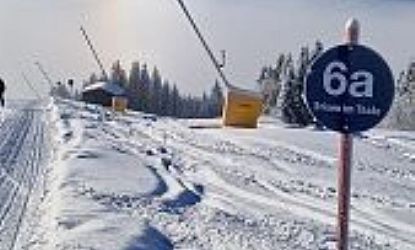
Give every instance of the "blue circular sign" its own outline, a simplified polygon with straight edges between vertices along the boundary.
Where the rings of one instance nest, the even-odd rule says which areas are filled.
[[[392,104],[394,96],[394,79],[391,70],[383,58],[377,53],[371,49],[361,45],[340,45],[330,49],[324,53],[314,61],[309,69],[305,79],[305,91],[306,101],[311,111],[317,120],[329,129],[344,133],[350,133],[364,131],[374,127],[386,116]]]

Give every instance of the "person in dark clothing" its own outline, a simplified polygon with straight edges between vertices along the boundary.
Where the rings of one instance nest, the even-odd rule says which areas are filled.
[[[5,105],[4,93],[6,88],[5,85],[4,81],[0,78],[0,102],[2,107],[6,106]]]

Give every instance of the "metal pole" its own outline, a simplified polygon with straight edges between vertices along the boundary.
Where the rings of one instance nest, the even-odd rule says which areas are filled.
[[[87,43],[87,44],[92,52],[94,57],[100,68],[103,76],[107,81],[109,78],[107,72],[106,72],[104,67],[98,55],[98,54],[95,49],[87,33],[83,26],[80,26],[80,28],[81,32],[85,39]]]
[[[36,64],[39,70],[42,74],[45,79],[46,79],[52,89],[53,87],[53,83],[49,76],[46,72],[43,67],[40,63],[41,62],[35,62],[35,66]]]
[[[221,68],[221,65],[216,58],[212,52],[209,46],[200,31],[190,13],[182,0],[177,0],[180,6],[187,18],[203,46],[211,60],[220,76],[226,87],[231,88],[233,88],[231,84],[230,84]]]
[[[350,205],[350,197],[351,175],[352,162],[353,144],[353,138],[351,134],[347,133],[342,133],[340,136],[339,161],[338,176],[338,205],[337,228],[337,250],[348,250],[348,244]],[[345,37],[345,44],[357,44],[359,39],[360,29],[359,22],[355,19],[351,19],[346,22]]]
[[[24,81],[28,86],[35,94],[39,100],[42,100],[42,98],[38,91],[36,90],[29,80],[26,75],[22,72],[21,75],[22,73],[22,77]]]

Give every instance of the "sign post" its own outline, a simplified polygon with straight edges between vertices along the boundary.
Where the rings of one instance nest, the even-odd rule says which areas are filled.
[[[337,235],[337,250],[348,250],[348,240],[350,207],[351,173],[352,164],[353,144],[353,138],[350,133],[341,133],[340,136],[339,162],[338,173],[338,181],[337,185],[338,195],[337,229],[336,233]],[[355,19],[351,19],[346,23],[345,32],[345,40],[346,44],[359,44],[360,27],[358,21]]]
[[[345,36],[345,44],[334,47],[325,52],[312,63],[305,80],[306,101],[311,111],[317,120],[327,128],[335,131],[340,132],[339,159],[337,188],[338,192],[337,239],[337,250],[348,250],[349,219],[353,141],[353,133],[367,130],[378,124],[387,114],[393,101],[394,93],[394,83],[393,76],[389,67],[382,57],[370,48],[359,45],[360,26],[356,19],[351,19],[346,23]]]

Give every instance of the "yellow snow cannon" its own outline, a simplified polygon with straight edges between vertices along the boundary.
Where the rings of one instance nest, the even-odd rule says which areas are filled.
[[[113,96],[112,99],[112,108],[113,112],[116,112],[124,114],[126,111],[128,105],[128,101],[126,97],[122,96]]]
[[[258,123],[258,119],[262,112],[263,104],[261,93],[249,90],[241,89],[230,84],[222,70],[224,64],[219,64],[217,60],[200,31],[190,13],[182,0],[177,0],[177,1],[191,25],[194,31],[198,37],[224,84],[226,86],[227,92],[225,102],[223,109],[223,125],[228,126],[244,128],[256,128]]]
[[[241,89],[231,88],[233,89],[228,89],[223,110],[222,121],[223,119],[223,125],[226,126],[246,128],[257,128],[258,119],[262,112],[263,108],[263,104],[261,95],[257,92]]]

